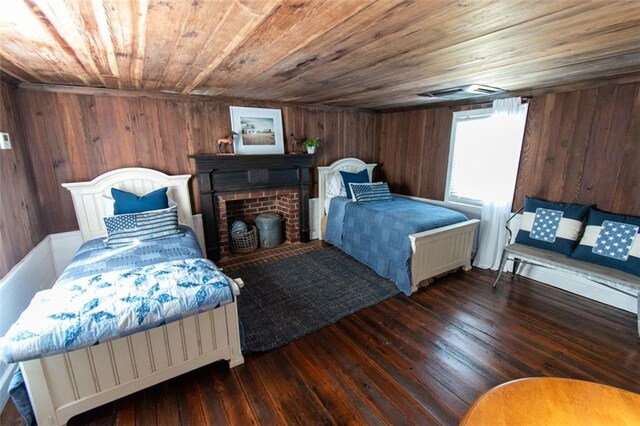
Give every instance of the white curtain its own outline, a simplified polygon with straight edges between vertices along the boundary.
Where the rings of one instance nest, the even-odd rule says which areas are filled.
[[[498,269],[507,235],[505,224],[511,213],[512,204],[515,188],[528,105],[522,104],[521,99],[517,97],[493,101],[493,112],[490,118],[493,136],[491,145],[492,153],[492,161],[480,165],[482,171],[479,177],[483,182],[482,207],[480,231],[478,249],[474,262],[474,266],[485,269],[489,268],[494,270]]]

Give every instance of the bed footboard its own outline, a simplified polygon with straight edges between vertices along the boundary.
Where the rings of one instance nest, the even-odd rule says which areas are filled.
[[[412,269],[412,291],[416,291],[420,282],[460,267],[466,270],[471,269],[471,256],[476,229],[480,221],[476,219],[472,219],[460,223],[423,232],[409,235],[412,249],[411,265]]]
[[[21,366],[38,425],[64,425],[71,417],[114,400],[219,360],[228,360],[231,368],[244,362],[240,346],[236,301],[230,304],[162,326],[94,346],[66,353],[23,362]]]

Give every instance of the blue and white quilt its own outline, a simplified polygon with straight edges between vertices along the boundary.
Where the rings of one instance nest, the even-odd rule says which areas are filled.
[[[465,215],[449,209],[400,197],[394,197],[392,202],[376,202],[364,204],[358,204],[345,197],[333,197],[330,204],[325,235],[326,240],[373,269],[381,276],[393,280],[401,291],[408,295],[411,295],[411,247],[408,235],[450,225],[468,220]]]
[[[228,278],[210,261],[199,257],[193,258],[172,259],[147,265],[128,267],[123,259],[118,260],[120,266],[112,270],[86,274],[79,272],[91,270],[89,259],[82,254],[93,251],[100,256],[109,258],[93,239],[81,247],[69,268],[51,289],[37,293],[28,307],[0,341],[0,358],[7,363],[17,362],[72,350],[129,335],[227,304],[234,300],[234,294]],[[133,264],[145,262],[134,255],[130,260]],[[182,244],[192,244],[183,239]]]

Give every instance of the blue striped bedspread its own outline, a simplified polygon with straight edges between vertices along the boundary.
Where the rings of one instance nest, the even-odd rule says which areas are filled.
[[[393,201],[358,204],[345,197],[336,197],[331,200],[324,239],[373,269],[381,276],[393,280],[401,291],[408,295],[411,295],[411,247],[408,235],[450,225],[468,220],[466,216],[460,213],[443,207],[394,196]]]
[[[194,234],[190,230],[183,236],[150,241],[125,250],[107,248],[101,240],[91,240],[82,245],[71,263],[51,289],[38,292],[18,320],[0,340],[0,358],[7,363],[17,362],[72,350],[125,336],[161,325],[230,303],[235,299],[230,280],[209,260],[203,259]]]

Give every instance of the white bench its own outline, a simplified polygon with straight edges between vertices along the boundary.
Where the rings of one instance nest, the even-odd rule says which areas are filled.
[[[513,260],[513,266],[512,275],[517,274],[521,265],[528,264],[558,270],[563,270],[614,290],[635,297],[638,301],[638,313],[640,313],[640,277],[614,269],[591,263],[577,260],[552,251],[533,247],[513,242],[505,247],[496,279],[493,284],[493,288],[497,286],[508,260]],[[507,222],[506,227],[511,237],[511,231],[508,224],[518,213],[517,211]],[[640,337],[640,314],[638,320],[638,332]]]

